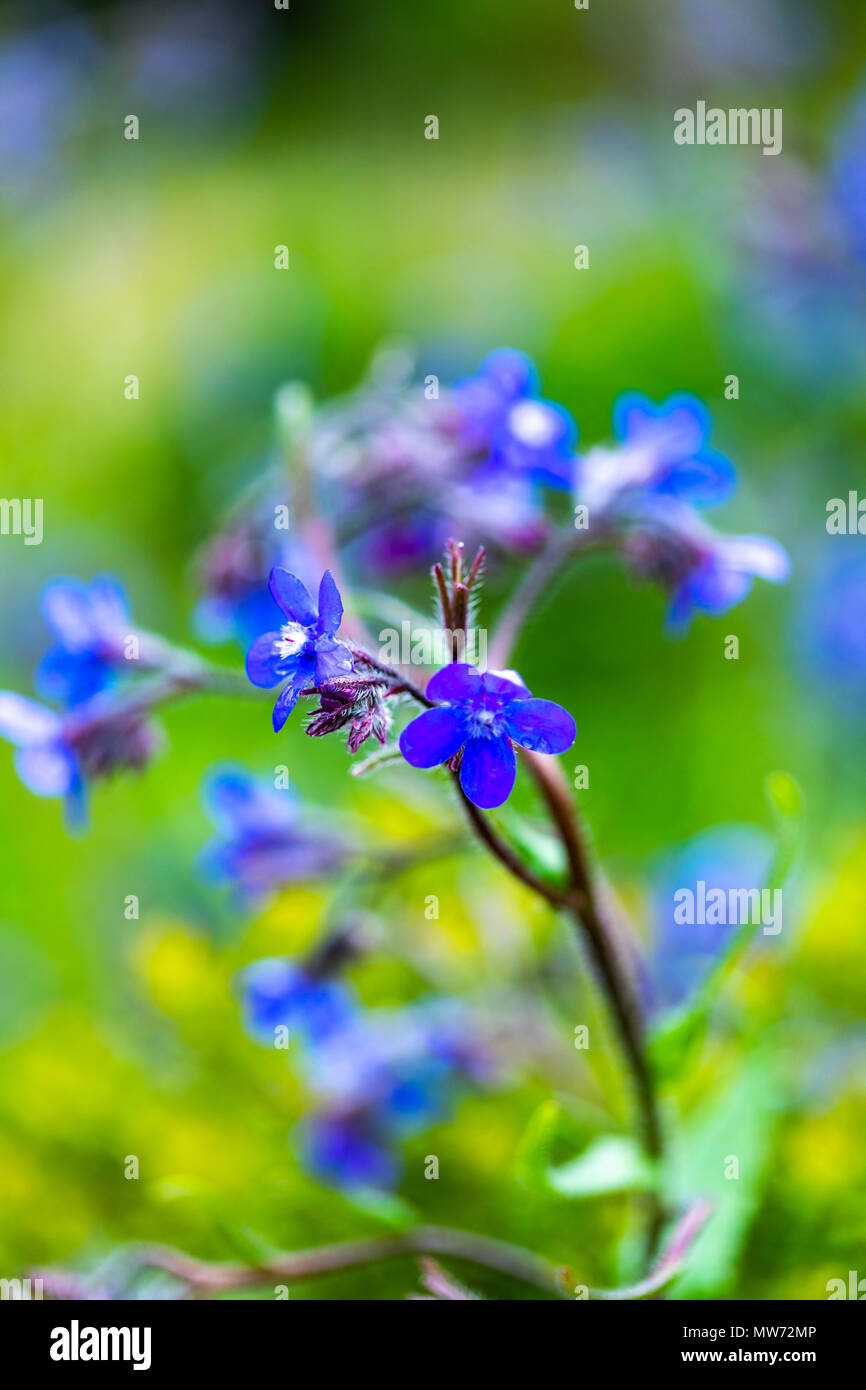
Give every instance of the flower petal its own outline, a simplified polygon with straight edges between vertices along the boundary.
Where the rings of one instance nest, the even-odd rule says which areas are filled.
[[[688,581],[685,581],[672,595],[665,622],[665,630],[670,637],[678,638],[684,636],[690,625],[694,613],[695,607]]]
[[[279,683],[285,673],[283,669],[285,658],[281,657],[278,648],[280,633],[272,630],[260,636],[252,644],[246,656],[246,673],[252,684],[260,688],[269,688]]]
[[[523,747],[535,752],[555,754],[566,751],[573,744],[576,734],[576,727],[573,718],[564,708],[552,701],[539,698],[511,700],[503,711],[503,726],[510,737]]]
[[[270,573],[268,584],[271,595],[284,613],[289,619],[307,627],[315,623],[317,618],[316,607],[306,587],[298,577],[281,567],[273,567]]]
[[[62,577],[49,582],[42,591],[41,608],[46,622],[66,648],[71,651],[85,650],[92,642],[94,635],[90,612],[87,586],[78,579]]]
[[[272,713],[272,720],[274,731],[279,732],[283,727],[298,701],[301,691],[307,683],[307,675],[296,672],[283,688],[278,697]]]
[[[34,678],[34,684],[39,694],[67,706],[77,705],[111,685],[115,679],[115,674],[109,664],[96,655],[89,651],[72,652],[59,644],[47,652],[37,667]]]
[[[354,668],[354,660],[348,647],[327,634],[315,640],[315,663],[313,679],[317,686],[327,681],[350,674]]]
[[[504,397],[510,400],[533,393],[538,388],[538,378],[536,370],[530,358],[524,352],[506,347],[494,350],[485,357],[481,365],[480,374],[495,385]]]
[[[733,464],[722,454],[712,450],[706,450],[691,459],[674,463],[659,490],[695,504],[721,503],[736,491],[737,477]]]
[[[751,590],[753,579],[751,573],[727,567],[724,563],[705,563],[688,579],[687,583],[693,604],[709,613],[721,614],[742,601]]]
[[[661,449],[671,462],[689,459],[700,451],[711,430],[711,420],[708,409],[697,397],[685,392],[676,393],[658,405],[643,393],[631,391],[623,394],[615,402],[613,414],[614,433],[618,439],[650,444]]]
[[[320,583],[318,599],[319,605],[318,633],[334,636],[340,627],[343,615],[343,604],[335,581],[330,571],[326,570],[323,575]]]
[[[14,693],[0,691],[0,734],[17,746],[25,748],[45,744],[59,735],[60,717],[54,712],[27,698]]]
[[[271,781],[256,779],[240,765],[226,764],[212,771],[207,780],[204,791],[205,802],[214,821],[230,833],[268,832],[274,829],[283,829],[295,820],[296,799],[292,790],[288,788],[277,790]]]
[[[36,795],[49,797],[67,794],[77,782],[77,768],[74,756],[59,744],[23,747],[16,752],[14,763],[19,777],[26,787]]]
[[[433,675],[427,684],[426,693],[428,698],[447,702],[460,703],[471,699],[479,693],[481,681],[480,673],[476,666],[466,663],[456,662],[442,668]]]
[[[464,752],[460,772],[460,783],[468,799],[481,809],[493,809],[506,801],[513,788],[516,775],[516,756],[508,738],[480,737],[468,740]]]
[[[731,536],[726,547],[726,560],[734,567],[772,582],[783,582],[789,577],[791,566],[788,554],[780,544],[771,538],[758,535]]]
[[[482,678],[483,688],[487,694],[511,700],[518,699],[529,699],[531,695],[522,678],[515,670],[486,671]]]
[[[346,1189],[386,1189],[394,1185],[399,1175],[400,1160],[384,1143],[379,1136],[366,1133],[362,1123],[357,1117],[314,1115],[301,1126],[301,1142],[306,1166],[328,1183]]]
[[[412,766],[419,768],[431,768],[448,760],[461,747],[466,737],[466,721],[462,711],[449,705],[426,711],[412,721],[400,735],[399,744],[402,755]]]
[[[123,635],[129,622],[129,607],[124,588],[113,575],[104,574],[96,577],[90,586],[89,599],[89,606],[92,623],[98,635],[106,639]]]

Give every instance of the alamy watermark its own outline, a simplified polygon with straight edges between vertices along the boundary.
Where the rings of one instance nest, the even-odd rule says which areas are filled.
[[[43,498],[0,498],[0,535],[5,536],[14,535],[23,537],[25,545],[41,545],[43,538]]]
[[[55,1361],[118,1361],[131,1362],[133,1371],[148,1370],[151,1365],[151,1351],[152,1331],[150,1327],[109,1327],[81,1326],[77,1319],[73,1319],[69,1327],[57,1326],[51,1332],[50,1358]]]
[[[678,925],[762,925],[763,935],[778,935],[782,929],[782,889],[761,888],[708,888],[705,881],[699,879],[694,888],[680,888],[674,892],[674,922]]]
[[[28,1278],[0,1278],[0,1301],[38,1301],[44,1299],[43,1280],[38,1277],[32,1279]]]
[[[846,498],[830,498],[826,504],[827,516],[825,526],[828,534],[857,534],[866,535],[866,498],[861,499],[855,490],[850,490]]]
[[[708,108],[706,101],[698,100],[695,109],[679,108],[674,113],[674,142],[680,145],[763,145],[763,155],[778,155],[782,149],[782,108]]]
[[[445,665],[455,659],[485,668],[487,663],[487,630],[483,628],[472,628],[453,630],[443,627],[418,628],[408,621],[402,621],[399,631],[394,627],[382,629],[378,635],[380,661],[400,665]]]

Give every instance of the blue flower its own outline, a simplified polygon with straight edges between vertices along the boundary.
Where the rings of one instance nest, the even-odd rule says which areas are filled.
[[[117,667],[124,659],[124,640],[129,630],[130,616],[125,594],[119,583],[109,576],[99,576],[89,586],[74,578],[59,578],[48,584],[43,591],[41,604],[43,616],[57,638],[57,644],[46,653],[36,672],[35,683],[39,693],[66,706],[78,705],[114,683]]]
[[[307,1129],[306,1162],[328,1180],[342,1187],[391,1186],[398,1175],[400,1166],[393,1152],[397,1143],[449,1115],[464,1083],[488,1083],[491,1077],[491,1061],[470,1016],[453,1001],[437,1001],[395,1009],[380,1009],[358,1014],[347,1027],[333,1031],[303,1057],[306,1083],[318,1098],[323,1109]],[[327,1137],[334,1142],[310,1144],[310,1135]]]
[[[448,1115],[464,1084],[489,1085],[493,1077],[492,1059],[475,1019],[456,1001],[439,999],[398,1008],[362,1010],[353,991],[333,977],[332,966],[312,965],[313,958],[301,967],[281,958],[260,960],[243,971],[240,982],[246,1026],[256,1039],[273,1046],[276,1028],[285,1027],[298,1034],[302,1045],[293,1055],[316,1108],[299,1132],[305,1165],[330,1184],[349,1189],[393,1187],[402,1169],[396,1145]]]
[[[266,632],[254,641],[247,654],[246,669],[250,681],[258,687],[269,688],[286,681],[274,707],[273,726],[276,732],[282,728],[305,687],[318,687],[326,681],[347,675],[353,671],[353,659],[349,648],[336,637],[344,613],[340,595],[330,571],[325,571],[320,584],[317,609],[307,589],[298,577],[279,567],[274,567],[270,573],[269,590],[287,620],[278,631]]]
[[[512,472],[538,483],[559,489],[570,489],[574,472],[574,448],[577,437],[577,428],[571,416],[561,405],[539,398],[537,373],[530,359],[515,349],[498,349],[485,358],[477,375],[457,381],[452,392],[466,446],[477,452],[488,451],[491,472]]]
[[[621,443],[645,453],[652,471],[652,487],[658,494],[668,494],[696,504],[714,504],[726,499],[736,487],[736,473],[729,459],[709,446],[712,424],[709,411],[696,396],[685,392],[674,393],[658,406],[640,392],[626,392],[615,402],[613,414],[614,433]]]
[[[151,759],[157,747],[158,733],[147,720],[147,711],[118,704],[110,693],[97,696],[63,715],[13,692],[0,692],[0,735],[16,745],[15,768],[22,782],[36,795],[64,797],[68,821],[79,825],[84,817],[85,779],[105,777],[121,768],[141,768]]]
[[[384,1190],[393,1187],[400,1173],[401,1163],[389,1143],[388,1138],[371,1129],[368,1118],[362,1114],[336,1115],[324,1114],[311,1117],[301,1128],[301,1148],[306,1166],[326,1183],[351,1191]]]
[[[348,1027],[356,1015],[355,1005],[348,991],[338,982],[324,978],[316,978],[282,958],[267,958],[258,961],[241,974],[241,988],[246,1025],[252,1036],[263,1042],[273,1045],[276,1027],[285,1027],[291,1032],[297,1030],[307,1046],[321,1045],[329,1036]]]
[[[699,505],[711,505],[724,501],[736,488],[736,474],[728,458],[708,446],[712,427],[709,411],[695,396],[680,391],[658,405],[639,392],[627,392],[616,401],[613,413],[614,433],[620,445],[618,449],[595,448],[579,461],[578,474],[578,497],[595,517],[613,510],[633,509],[651,498],[669,497]]]
[[[466,1015],[423,1003],[400,1009],[381,1009],[358,1014],[343,1031],[335,1031],[305,1059],[305,1072],[310,1086],[334,1108],[375,1113],[379,1127],[401,1137],[417,1132],[449,1112],[455,1081],[466,1075],[478,1081],[485,1073],[478,1044],[472,1037]]]
[[[269,781],[255,779],[243,769],[229,766],[215,772],[209,778],[205,794],[207,805],[219,831],[202,854],[202,866],[213,878],[234,883],[246,897],[256,898],[284,885],[326,875],[341,865],[347,853],[347,846],[331,831],[317,831],[303,824],[297,799],[288,789],[279,790]]]
[[[672,594],[667,624],[672,632],[679,633],[687,629],[696,610],[712,615],[720,615],[741,602],[749,594],[755,576],[776,583],[786,581],[790,572],[790,561],[783,547],[774,539],[758,535],[731,536],[712,534],[712,538],[700,547],[687,574],[675,588]]]
[[[746,598],[756,576],[777,583],[786,580],[790,572],[789,557],[781,545],[772,538],[756,535],[731,536],[720,533],[709,527],[691,507],[673,499],[655,499],[644,508],[639,525],[626,539],[626,555],[639,574],[662,583],[671,596],[667,629],[674,634],[681,634],[687,629],[696,610],[715,616],[725,612]]]
[[[534,698],[515,671],[481,673],[474,665],[455,663],[437,672],[426,686],[429,698],[444,702],[414,719],[401,734],[399,742],[402,755],[412,766],[427,769],[448,761],[463,748],[459,774],[462,790],[475,805],[489,810],[500,805],[509,797],[516,777],[516,760],[513,743],[536,752],[561,753],[572,745],[576,732],[574,721],[565,709],[551,701]]]
[[[82,782],[79,761],[65,734],[64,720],[60,714],[13,692],[0,692],[0,734],[16,747],[14,763],[17,774],[25,786],[36,795],[47,797],[62,796],[76,801],[81,794]]]

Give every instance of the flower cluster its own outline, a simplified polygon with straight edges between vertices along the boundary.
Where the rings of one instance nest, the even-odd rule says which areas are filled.
[[[247,1028],[259,1041],[273,1045],[281,1029],[301,1040],[299,1068],[314,1102],[314,1109],[301,1126],[298,1142],[307,1167],[326,1182],[347,1189],[383,1189],[393,1186],[401,1173],[400,1142],[446,1117],[466,1085],[484,1085],[492,1079],[491,1063],[478,1030],[470,1016],[454,1002],[441,1000],[398,1008],[363,1009],[348,985],[275,957],[254,963],[242,975],[241,990]]]
[[[574,448],[578,428],[564,407],[540,397],[538,373],[527,355],[511,349],[499,349],[486,356],[477,375],[460,380],[455,385],[452,398],[461,436],[470,452],[480,455],[485,461],[479,476],[501,483],[504,475],[559,489],[571,488],[575,464]]]
[[[681,560],[694,553],[696,569],[703,569],[709,531],[697,546],[694,509],[720,505],[736,490],[736,475],[730,460],[711,444],[712,424],[707,408],[693,395],[679,391],[658,404],[635,390],[620,395],[613,408],[613,445],[599,445],[577,455],[577,425],[563,405],[542,397],[537,369],[524,353],[508,347],[490,352],[476,372],[428,396],[411,379],[408,362],[398,354],[376,363],[370,379],[346,399],[309,415],[304,451],[345,559],[362,583],[379,586],[382,575],[415,567],[457,530],[470,542],[481,541],[495,553],[527,555],[556,538],[556,521],[545,505],[548,494],[571,491],[589,536],[620,550],[628,561],[639,555],[638,571],[667,586],[674,612],[671,630],[682,629],[684,606],[666,578],[666,554],[651,564],[643,559],[656,541],[663,549],[677,527],[684,529]],[[276,611],[262,581],[268,549],[271,564],[308,574],[311,566],[300,541],[276,546],[273,527],[253,515],[235,522],[211,547],[207,593],[199,610],[250,634],[254,623],[277,630],[264,615]],[[714,614],[739,601],[733,583],[724,601],[717,590],[711,602],[696,602],[692,608]],[[278,683],[263,637],[256,681]],[[781,578],[786,567],[759,562],[752,575]],[[306,627],[313,608],[304,602],[292,621]],[[374,716],[366,731],[382,736],[383,722]],[[279,716],[289,711],[294,698],[289,684]],[[677,566],[677,588],[689,578]],[[336,714],[336,697],[321,713]],[[705,588],[702,575],[696,576],[695,592]],[[379,502],[389,498],[385,516]]]
[[[673,635],[686,630],[696,610],[719,615],[742,601],[756,576],[778,583],[789,576],[789,560],[779,543],[762,536],[727,536],[711,529],[696,509],[716,505],[728,499],[736,488],[736,475],[730,460],[710,446],[711,420],[704,405],[688,393],[677,393],[658,406],[640,393],[630,392],[620,397],[614,408],[613,425],[619,443],[616,448],[595,448],[578,462],[575,496],[589,526],[612,538],[637,573],[660,584],[670,596],[668,629]]]
[[[129,610],[122,588],[111,578],[102,576],[88,586],[75,579],[57,579],[45,587],[42,600],[43,613],[56,641],[36,668],[35,683],[40,694],[61,704],[61,713],[12,692],[0,692],[0,734],[16,747],[15,768],[22,782],[37,795],[64,798],[70,823],[82,821],[86,781],[125,768],[143,768],[158,748],[158,733],[147,721],[147,706],[115,699],[113,693],[123,669],[155,667],[160,662],[161,644],[148,637],[129,636]],[[129,643],[134,642],[134,662],[127,660]]]
[[[239,767],[229,766],[214,771],[209,778],[204,797],[218,832],[202,853],[202,867],[210,878],[233,885],[244,900],[259,900],[285,885],[326,876],[342,867],[351,849],[345,838],[335,833],[332,824],[315,828],[306,809],[302,809],[291,788],[276,788],[272,783],[254,778]]]
[[[746,597],[756,576],[777,583],[786,580],[790,571],[789,559],[783,548],[773,539],[757,535],[728,536],[709,527],[693,509],[675,501],[646,508],[641,525],[626,538],[625,553],[637,572],[661,584],[670,594],[668,629],[673,634],[685,632],[696,610],[714,615],[726,612]]]
[[[559,704],[533,697],[518,673],[511,671],[486,671],[456,660],[431,677],[423,699],[428,708],[401,733],[398,748],[410,766],[426,769],[449,763],[457,774],[464,794],[473,804],[486,810],[500,806],[511,793],[516,777],[515,745],[537,753],[562,753],[572,745],[576,733],[574,720]],[[299,578],[277,568],[271,573],[270,586],[288,621],[279,631],[268,632],[254,641],[247,658],[247,673],[255,685],[271,686],[286,681],[273,712],[274,729],[279,731],[302,693],[317,693],[321,702],[306,729],[311,736],[322,736],[348,726],[347,749],[353,754],[371,733],[383,744],[392,718],[386,700],[403,692],[397,672],[390,673],[360,649],[351,650],[337,638],[344,607],[329,571],[321,581],[318,613]],[[465,631],[473,588],[481,571],[484,553],[480,553],[464,582],[461,547],[451,543],[449,584],[436,566],[444,619],[449,630]],[[341,675],[343,664],[352,669],[356,661],[371,674]]]

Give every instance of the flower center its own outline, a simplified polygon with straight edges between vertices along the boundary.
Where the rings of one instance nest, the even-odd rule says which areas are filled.
[[[472,711],[470,723],[473,736],[478,737],[495,737],[499,735],[499,705],[493,706],[483,703]]]
[[[514,406],[509,413],[508,424],[512,432],[521,443],[531,447],[543,447],[555,442],[559,423],[553,413],[542,404],[531,400],[525,400]]]
[[[275,651],[283,660],[298,653],[307,642],[308,636],[305,628],[297,622],[288,622],[281,627],[280,636],[274,644]]]

